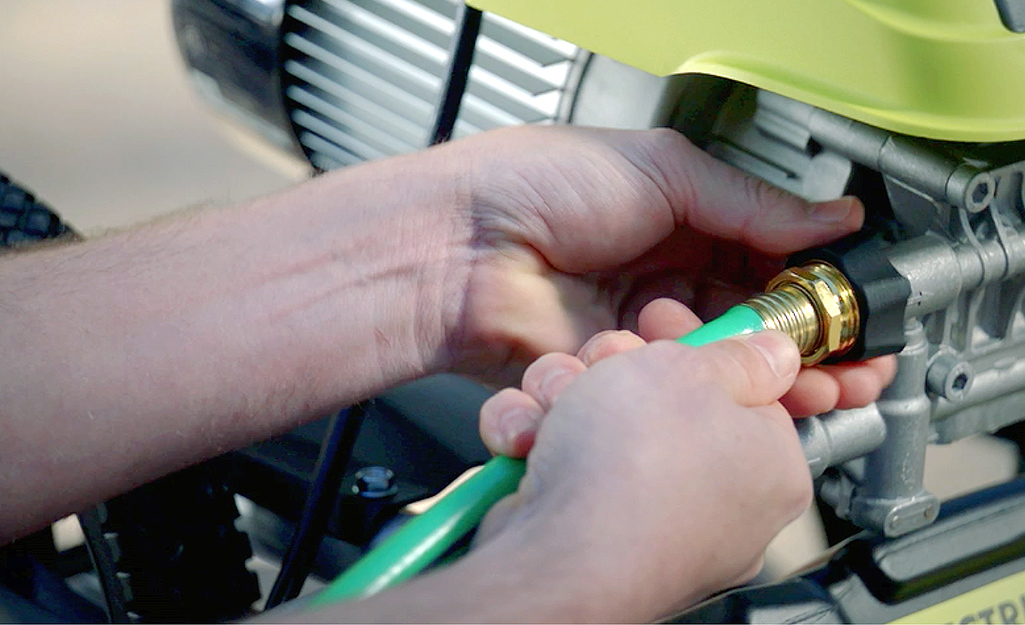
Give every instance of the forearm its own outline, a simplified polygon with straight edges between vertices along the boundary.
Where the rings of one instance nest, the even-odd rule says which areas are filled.
[[[244,206],[186,214],[87,243],[4,258],[0,265],[0,395],[5,399],[0,409],[0,540],[191,462],[261,439],[440,366],[444,344],[440,311],[447,286],[459,282],[451,252],[458,229],[448,208],[460,202],[455,173],[424,156],[346,171]]]

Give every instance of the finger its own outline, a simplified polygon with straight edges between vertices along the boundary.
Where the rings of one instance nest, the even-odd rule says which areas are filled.
[[[535,399],[546,412],[552,405],[560,393],[581,373],[587,369],[585,365],[579,358],[563,353],[555,353],[545,355],[539,358],[527,368],[524,374],[521,387],[523,391]]]
[[[776,331],[764,331],[745,336],[710,343],[695,350],[694,362],[688,363],[691,381],[698,385],[713,384],[725,390],[734,401],[745,406],[762,406],[776,401],[792,386],[800,368],[800,355],[794,342],[785,335]]]
[[[896,357],[891,355],[871,359],[863,363],[872,369],[877,376],[882,388],[885,388],[892,383],[897,372],[897,362]]]
[[[532,448],[536,434],[544,415],[544,411],[538,402],[526,393],[517,389],[506,388],[485,401],[480,410],[479,426],[481,438],[490,451],[495,454],[518,458],[525,457]]]
[[[878,399],[882,389],[878,376],[868,366],[835,366],[830,372],[838,382],[840,392],[837,401],[837,408],[844,409],[862,407]]]
[[[847,409],[860,407],[878,399],[882,391],[892,380],[896,372],[896,359],[890,355],[863,362],[837,365],[823,365],[802,370],[793,387],[780,401],[794,418],[799,418],[820,414],[836,408]]]
[[[620,331],[611,330],[599,333],[586,342],[578,353],[578,357],[583,364],[588,367],[610,356],[637,348],[647,344],[642,338],[632,332],[620,330]]]
[[[878,399],[881,392],[892,380],[896,370],[896,360],[891,357],[876,359],[862,363],[853,363],[820,367],[835,378],[839,386],[839,394],[836,407],[842,409],[862,407]]]
[[[626,275],[644,275],[643,279],[636,281],[631,292],[624,298],[624,304],[621,308],[620,319],[620,328],[638,331],[640,314],[649,304],[659,299],[670,299],[682,302],[692,302],[695,294],[694,286],[695,282],[690,274],[701,269],[699,263],[664,269],[658,272],[648,273],[642,268],[626,266],[623,270]]]
[[[848,198],[819,203],[810,203],[770,185],[714,158],[694,146],[677,132],[664,131],[643,137],[635,164],[655,179],[673,207],[677,224],[691,226],[706,233],[742,242],[764,252],[782,254],[821,244],[857,230],[863,221],[864,209],[859,200]]]
[[[792,388],[780,399],[780,403],[786,408],[793,418],[801,418],[827,412],[835,407],[840,395],[840,389],[838,381],[826,371],[816,367],[803,369],[799,374]]]
[[[700,318],[689,308],[681,302],[667,298],[660,298],[649,303],[641,310],[638,319],[639,336],[647,341],[666,339],[672,340],[680,337],[703,325]]]

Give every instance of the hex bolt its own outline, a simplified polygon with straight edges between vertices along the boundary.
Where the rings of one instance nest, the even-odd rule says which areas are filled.
[[[996,186],[996,182],[992,175],[986,172],[982,172],[974,176],[968,184],[965,200],[965,206],[970,212],[975,213],[979,212],[987,208],[992,202],[995,194]]]
[[[952,402],[956,402],[963,399],[971,387],[974,377],[974,370],[969,362],[958,360],[954,355],[947,353],[941,353],[935,357],[929,366],[926,377],[927,386],[929,391]]]
[[[398,490],[393,472],[389,468],[378,466],[371,466],[360,469],[355,475],[355,483],[352,489],[353,493],[367,499],[377,499],[394,496]]]
[[[980,205],[984,203],[989,195],[989,186],[987,182],[983,181],[976,185],[975,185],[971,193],[973,203]]]

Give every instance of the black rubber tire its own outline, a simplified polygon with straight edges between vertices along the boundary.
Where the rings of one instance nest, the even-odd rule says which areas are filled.
[[[36,199],[34,195],[11,181],[8,177],[0,173],[0,247],[18,247],[37,243],[45,240],[69,236],[77,237],[55,212]]]

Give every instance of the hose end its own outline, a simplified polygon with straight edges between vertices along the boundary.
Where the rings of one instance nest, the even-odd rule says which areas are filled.
[[[854,289],[843,273],[831,265],[821,261],[813,261],[801,266],[788,268],[770,281],[765,292],[746,300],[745,305],[755,310],[763,320],[765,328],[779,330],[790,336],[798,346],[804,365],[817,364],[828,357],[843,354],[855,344],[860,326],[860,314]]]

